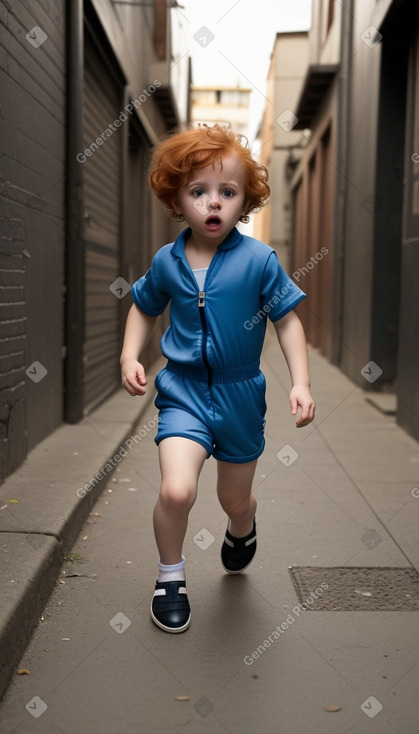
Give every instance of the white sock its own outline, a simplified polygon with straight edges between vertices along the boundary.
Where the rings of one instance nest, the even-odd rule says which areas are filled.
[[[179,581],[177,580],[185,581],[185,567],[186,559],[182,554],[182,561],[176,564],[170,565],[162,564],[159,557],[158,562],[159,574],[158,578],[158,582]]]

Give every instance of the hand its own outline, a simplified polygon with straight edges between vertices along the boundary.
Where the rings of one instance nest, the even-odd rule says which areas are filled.
[[[135,360],[127,360],[121,363],[122,385],[131,396],[143,396],[146,392],[147,379],[146,378],[144,369],[141,363]]]
[[[301,410],[301,416],[296,422],[296,427],[302,427],[307,425],[314,419],[315,409],[315,405],[309,389],[307,386],[303,386],[295,385],[290,392],[290,397],[291,415],[296,415],[300,406]]]

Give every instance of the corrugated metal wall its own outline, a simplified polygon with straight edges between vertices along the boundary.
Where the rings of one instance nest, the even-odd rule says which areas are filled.
[[[90,147],[92,154],[84,164],[84,183],[85,221],[84,234],[86,257],[86,299],[84,360],[85,358],[84,389],[85,412],[89,412],[115,390],[119,383],[120,313],[120,302],[116,294],[108,288],[120,275],[120,253],[121,145],[121,128],[110,129],[108,125],[118,118],[121,108],[121,91],[94,47],[93,42],[87,34],[85,48],[84,138],[86,150]],[[103,143],[95,149],[95,140],[103,134]]]

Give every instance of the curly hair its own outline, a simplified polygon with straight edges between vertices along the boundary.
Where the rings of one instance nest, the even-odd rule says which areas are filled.
[[[233,151],[237,153],[243,166],[245,187],[245,209],[239,221],[248,221],[248,214],[257,211],[267,202],[270,192],[267,169],[252,158],[249,143],[245,136],[233,132],[230,128],[216,124],[210,127],[204,126],[189,128],[183,131],[176,131],[156,145],[153,150],[149,173],[149,182],[152,189],[172,218],[176,217],[172,202],[180,186],[188,182],[193,169],[202,168],[219,162],[222,167],[222,158]]]

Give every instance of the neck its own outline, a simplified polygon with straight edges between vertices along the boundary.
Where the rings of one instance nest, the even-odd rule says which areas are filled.
[[[191,230],[189,235],[186,239],[185,244],[186,245],[193,248],[197,251],[202,252],[210,252],[214,253],[217,249],[225,240],[229,236],[231,232],[226,235],[214,238],[212,237],[206,237],[195,233]]]
[[[209,239],[198,236],[198,238],[192,231],[190,235],[185,242],[188,246],[193,248],[197,251],[202,252],[209,252],[214,253],[225,238]]]

